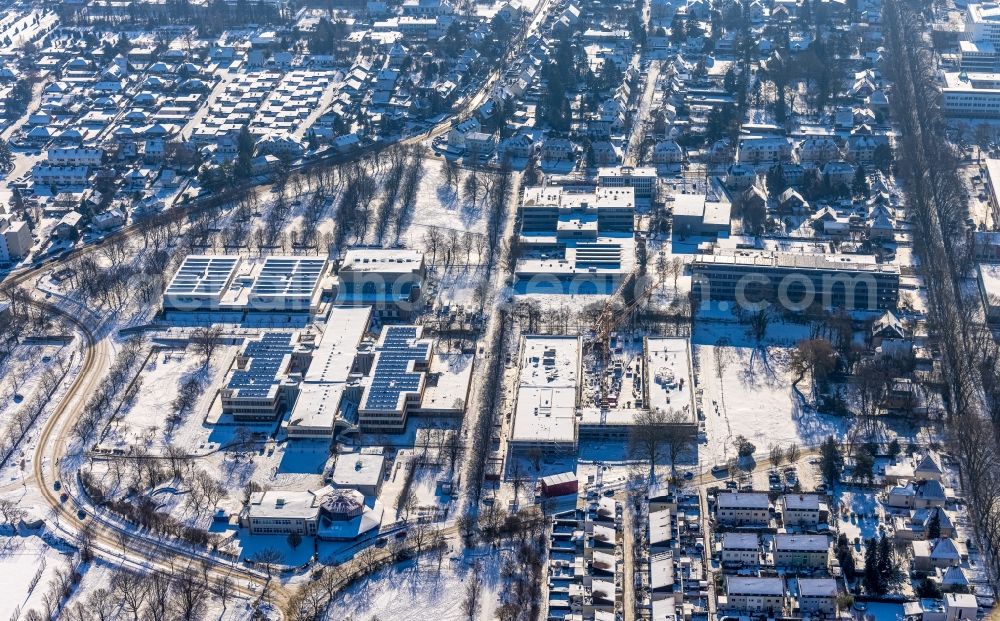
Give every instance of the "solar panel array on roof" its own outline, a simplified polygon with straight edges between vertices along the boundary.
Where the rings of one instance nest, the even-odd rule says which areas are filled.
[[[418,391],[423,377],[423,373],[410,371],[411,362],[428,360],[430,343],[417,341],[417,328],[413,326],[391,326],[386,328],[385,336],[377,349],[377,356],[365,404],[365,410],[395,411],[398,407],[400,396],[405,393]]]
[[[166,291],[166,295],[220,295],[228,285],[239,262],[239,257],[219,256],[191,255],[186,258],[171,281]]]
[[[227,387],[231,390],[238,390],[241,398],[266,397],[272,386],[278,383],[284,357],[293,352],[292,333],[266,333],[258,340],[250,341],[244,348],[243,355],[251,360],[247,368],[234,370]]]
[[[326,259],[302,257],[269,257],[265,261],[258,276],[253,285],[252,294],[256,296],[311,296],[319,280],[322,276],[327,263]]]

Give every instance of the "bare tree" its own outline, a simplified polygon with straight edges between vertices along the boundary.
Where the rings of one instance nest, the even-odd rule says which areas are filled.
[[[630,430],[630,446],[642,456],[650,462],[650,480],[654,480],[656,463],[662,456],[664,450],[668,450],[672,476],[676,475],[676,462],[678,454],[691,441],[690,423],[689,416],[681,411],[656,409],[640,410]]]
[[[23,519],[26,513],[23,509],[19,507],[17,503],[9,499],[0,499],[0,515],[6,523],[12,526],[16,533],[19,522]]]
[[[276,548],[270,547],[265,547],[255,552],[249,559],[256,565],[262,565],[265,569],[268,578],[272,578],[272,571],[274,566],[284,562],[284,554]]]
[[[472,573],[467,582],[465,594],[465,598],[463,602],[463,609],[469,619],[472,620],[476,618],[480,603],[479,596],[481,589],[479,582],[481,571],[480,563],[477,561],[473,566]]]
[[[195,621],[202,618],[205,612],[208,587],[202,576],[195,572],[187,571],[174,581],[175,595],[173,599],[174,609],[176,618],[186,621]]]
[[[797,462],[801,455],[801,451],[797,443],[791,443],[786,449],[785,455],[788,463],[793,465]]]
[[[769,457],[772,467],[776,468],[780,468],[784,459],[784,451],[779,444],[771,444],[769,448]]]
[[[191,338],[191,343],[196,346],[196,351],[201,355],[203,362],[203,367],[207,367],[211,360],[213,355],[222,342],[222,327],[216,324],[211,325],[213,326],[196,328],[192,333]]]
[[[149,585],[141,576],[125,569],[116,573],[111,580],[111,586],[115,595],[122,604],[123,608],[132,614],[134,619],[138,621],[140,612],[148,593]]]

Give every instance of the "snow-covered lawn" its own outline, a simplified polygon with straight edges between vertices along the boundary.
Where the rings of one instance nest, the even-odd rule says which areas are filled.
[[[474,578],[474,565],[479,562],[480,574],[476,580],[480,603],[475,619],[480,620],[493,619],[502,587],[496,549],[479,553],[468,552],[459,558],[444,558],[439,573],[436,558],[423,558],[418,567],[411,561],[382,570],[348,588],[333,605],[327,617],[328,621],[368,621],[372,619],[399,621],[463,621],[469,618],[464,608],[464,603],[468,581]]]
[[[795,342],[808,336],[808,326],[795,324],[773,324],[761,348],[749,340],[743,326],[733,323],[697,322],[692,341],[698,385],[703,392],[702,401],[708,442],[700,448],[700,460],[703,467],[721,463],[737,455],[732,442],[741,434],[756,446],[758,458],[765,456],[770,444],[786,447],[793,442],[805,447],[818,445],[826,436],[843,432],[844,420],[802,407],[791,384],[793,379],[788,370],[788,357]]]
[[[152,449],[161,449],[171,443],[195,453],[200,445],[205,444],[211,430],[204,422],[204,417],[238,350],[236,346],[221,346],[208,366],[203,366],[201,358],[193,349],[158,349],[152,353],[140,376],[143,388],[134,402],[129,405],[121,421],[110,426],[104,443],[118,446],[137,445]],[[173,410],[173,404],[185,382],[194,379],[201,385],[201,393],[190,413],[183,418],[173,430],[167,422]]]
[[[43,596],[48,592],[50,580],[57,569],[66,566],[71,558],[50,546],[38,536],[0,536],[0,573],[3,577],[0,581],[0,618],[6,619],[13,618],[14,612],[20,610],[22,614],[34,608],[40,609]]]

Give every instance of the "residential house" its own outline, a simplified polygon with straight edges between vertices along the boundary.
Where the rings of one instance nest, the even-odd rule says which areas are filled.
[[[944,599],[946,614],[946,621],[955,621],[974,620],[978,618],[978,603],[975,595],[967,593],[945,593]]]
[[[738,152],[738,162],[755,165],[764,164],[770,164],[790,160],[792,153],[792,146],[789,140],[783,137],[747,137],[740,140]]]
[[[523,133],[518,133],[501,141],[498,148],[498,153],[501,160],[508,158],[515,159],[526,159],[531,157],[535,153],[536,146],[531,137]]]
[[[541,158],[544,160],[553,161],[572,160],[574,157],[574,145],[570,140],[562,138],[553,138],[549,137],[544,140],[541,150]]]
[[[449,147],[458,150],[464,150],[466,147],[465,141],[468,134],[482,131],[482,126],[479,120],[474,116],[453,126],[449,131],[447,140]]]
[[[785,591],[784,580],[780,577],[760,577],[726,576],[726,601],[724,607],[720,601],[720,609],[736,611],[742,613],[764,613],[768,616],[781,615],[785,606]]]
[[[779,196],[777,201],[778,211],[782,213],[802,213],[807,211],[809,207],[808,203],[796,189],[789,187],[784,190]]]
[[[760,564],[760,543],[758,534],[754,533],[726,532],[723,536],[721,555],[721,560],[724,565],[728,564],[748,566],[756,566]]]
[[[942,482],[943,478],[943,471],[931,454],[927,453],[920,461],[914,469],[914,474],[917,479],[921,481],[932,481]]]
[[[824,163],[828,161],[835,160],[840,158],[840,146],[835,138],[828,136],[818,136],[804,139],[798,146],[797,152],[799,161],[804,162]]]
[[[784,526],[800,526],[809,528],[818,526],[820,521],[820,499],[818,494],[786,494],[782,500],[783,510],[782,516]]]
[[[117,208],[113,209],[94,215],[91,222],[92,226],[97,230],[106,231],[125,225],[125,217],[122,211]]]
[[[913,354],[913,342],[911,330],[891,310],[886,312],[873,323],[869,333],[869,342],[871,347],[878,355],[905,358]]]
[[[919,571],[929,571],[935,568],[943,568],[961,565],[963,555],[959,543],[950,538],[941,538],[936,540],[916,540],[911,543],[913,555],[913,569]]]
[[[828,616],[835,616],[837,611],[837,601],[838,590],[836,580],[832,578],[798,578],[798,605],[801,613],[820,614]]]
[[[888,506],[896,508],[909,508],[940,507],[944,506],[946,499],[945,491],[941,483],[935,480],[929,480],[915,483],[911,481],[903,485],[897,485],[889,491],[887,502]]]
[[[12,221],[6,217],[0,217],[0,263],[24,258],[29,254],[34,243],[27,223],[23,221]]]
[[[824,164],[820,169],[824,179],[833,187],[840,185],[850,188],[852,186],[855,175],[855,171],[854,166],[847,162],[841,161],[831,161]]]
[[[798,535],[783,533],[777,533],[774,538],[773,560],[776,567],[786,567],[821,568],[826,567],[829,561],[829,552],[830,544],[828,535]]]
[[[658,165],[665,165],[681,163],[684,158],[684,152],[682,148],[675,140],[661,140],[656,143],[653,150],[653,162]]]
[[[82,227],[83,215],[75,210],[69,212],[63,216],[53,229],[51,235],[56,238],[69,240],[76,239]]]
[[[716,517],[719,522],[734,525],[768,525],[771,515],[771,506],[767,493],[757,492],[726,492],[718,495],[716,503]]]

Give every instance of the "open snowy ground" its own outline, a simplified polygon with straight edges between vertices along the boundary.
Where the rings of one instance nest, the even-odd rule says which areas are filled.
[[[29,400],[38,388],[38,381],[43,371],[52,364],[56,356],[64,353],[68,358],[70,347],[53,344],[37,344],[21,343],[14,348],[11,354],[0,366],[0,421],[5,421],[24,403]]]
[[[479,592],[479,607],[473,618],[477,620],[493,619],[503,585],[499,575],[500,564],[497,550],[468,552],[461,556],[444,558],[439,573],[436,558],[423,557],[418,568],[410,561],[382,570],[353,585],[341,594],[326,617],[328,621],[368,621],[374,619],[398,621],[464,621],[470,618],[463,606],[469,581],[474,579]],[[478,579],[474,576],[477,562],[480,568]]]
[[[67,566],[72,557],[59,551],[36,535],[26,536],[0,536],[0,574],[4,575],[0,582],[0,618],[7,619],[14,618],[17,611],[25,613],[29,610],[41,607],[42,599],[49,589],[49,583],[57,569]]]
[[[441,159],[428,157],[424,161],[411,222],[401,237],[401,244],[411,248],[425,248],[424,238],[428,228],[437,228],[447,235],[452,231],[459,233],[469,232],[483,234],[486,230],[486,211],[475,207],[462,200],[461,185],[456,193],[454,186],[446,185]],[[460,178],[464,181],[469,172],[463,170]]]
[[[152,352],[140,375],[143,388],[135,401],[130,404],[121,422],[110,427],[104,444],[125,445],[139,445],[160,450],[168,444],[175,444],[197,454],[197,448],[206,444],[211,429],[204,423],[204,417],[239,348],[235,346],[221,346],[208,365],[203,365],[201,356],[192,349],[158,349]],[[173,404],[183,384],[194,379],[200,386],[201,393],[192,411],[181,420],[175,429],[169,430],[167,421],[173,410]]]
[[[843,433],[844,419],[802,408],[791,384],[792,378],[788,368],[788,357],[795,342],[808,336],[808,326],[795,324],[775,324],[770,327],[766,338],[760,346],[750,340],[743,326],[733,323],[697,322],[692,340],[694,363],[699,387],[703,392],[702,401],[708,442],[700,447],[700,460],[703,467],[721,463],[737,455],[732,441],[741,434],[756,446],[758,459],[765,455],[770,445],[775,444],[785,447],[793,442],[804,448],[818,445],[827,435]]]

